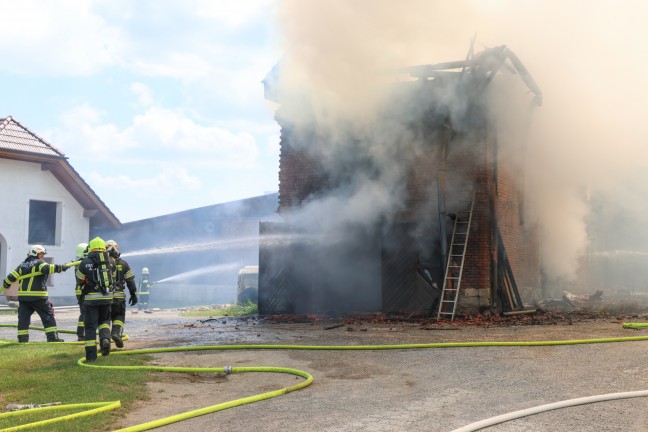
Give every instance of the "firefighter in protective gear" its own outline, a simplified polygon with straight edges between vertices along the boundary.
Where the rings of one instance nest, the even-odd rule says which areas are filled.
[[[124,345],[122,339],[123,332],[126,314],[126,296],[124,290],[126,285],[130,294],[129,303],[132,306],[137,304],[138,300],[136,292],[135,276],[127,262],[120,257],[119,246],[114,240],[107,240],[106,245],[108,253],[114,259],[116,267],[114,282],[114,286],[113,301],[111,307],[111,315],[112,325],[111,336],[115,344],[119,348],[123,348]]]
[[[31,317],[35,311],[40,316],[48,342],[63,342],[58,335],[57,327],[52,305],[48,300],[47,281],[50,274],[64,272],[69,268],[65,265],[50,264],[42,260],[47,250],[41,245],[32,245],[25,260],[12,271],[3,281],[3,289],[7,289],[14,281],[19,281],[18,298],[19,302],[18,313],[18,342],[29,342],[29,335],[28,331],[31,323]]]
[[[104,240],[99,237],[95,237],[88,243],[88,254],[81,262],[77,268],[76,273],[77,284],[82,284],[83,280],[87,280],[82,290],[85,331],[85,354],[87,362],[94,362],[97,358],[96,334],[98,329],[100,347],[102,356],[109,356],[111,345],[110,330],[111,306],[113,299],[113,282],[114,262],[107,252]]]
[[[79,318],[77,324],[77,335],[78,341],[85,341],[84,319],[85,317],[83,309],[83,300],[82,291],[85,284],[88,280],[84,280],[80,285],[78,279],[75,288],[75,293],[80,310]],[[87,256],[88,250],[88,243],[79,243],[76,247],[76,261],[82,260]]]
[[[152,289],[152,284],[149,280],[149,270],[146,266],[142,270],[142,275],[139,283],[138,290],[138,295],[139,301],[138,306],[138,310],[143,310],[147,312],[150,293],[151,287]]]

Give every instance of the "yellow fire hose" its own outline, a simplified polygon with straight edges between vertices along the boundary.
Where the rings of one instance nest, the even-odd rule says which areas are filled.
[[[264,344],[200,346],[114,351],[111,355],[129,355],[189,351],[226,350],[388,350],[471,347],[514,346],[552,346],[641,341],[648,340],[648,336],[572,340],[503,342],[459,342],[377,345],[339,346],[295,345],[272,345]],[[277,390],[222,403],[122,429],[115,432],[125,432],[144,431],[214,412],[275,397],[307,387],[313,382],[313,377],[307,372],[289,368],[271,367],[241,367],[205,368],[150,366],[104,366],[97,364],[86,364],[83,357],[77,362],[80,366],[121,370],[141,370],[188,373],[202,373],[206,372],[223,373],[271,372],[292,374],[306,379],[295,385]],[[42,425],[75,419],[120,407],[120,401],[52,406],[28,410],[29,412],[62,410],[83,407],[92,409],[82,412],[0,430],[2,432],[22,430]],[[471,424],[455,431],[473,431],[490,425],[541,412],[543,408],[554,409],[573,405],[573,401],[564,401],[496,417]],[[648,390],[639,392],[618,393],[611,395],[617,398],[648,396]],[[576,399],[580,403],[589,403],[612,399],[606,395]],[[626,323],[623,328],[648,327],[648,323]],[[0,419],[17,416],[23,411],[0,414]],[[0,341],[0,344],[17,343]],[[6,327],[16,325],[0,325]]]

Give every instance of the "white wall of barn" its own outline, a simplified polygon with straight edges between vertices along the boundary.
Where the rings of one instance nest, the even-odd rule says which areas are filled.
[[[87,242],[89,234],[89,219],[83,216],[84,209],[57,179],[48,171],[40,169],[42,164],[4,159],[0,159],[0,219],[0,274],[2,279],[26,258],[29,247],[28,239],[29,207],[30,200],[40,200],[60,203],[60,241],[56,244],[44,244],[47,250],[46,258],[52,258],[54,264],[61,264],[72,261],[75,257],[75,250],[78,243]],[[74,268],[66,272],[51,276],[53,285],[48,289],[50,297],[74,297]]]

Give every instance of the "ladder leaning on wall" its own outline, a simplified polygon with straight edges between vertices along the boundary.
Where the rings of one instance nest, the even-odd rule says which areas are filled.
[[[437,320],[443,319],[453,321],[455,315],[465,260],[475,200],[475,191],[473,188],[471,200],[460,202],[458,210],[455,215],[452,234],[444,277],[444,281],[439,302],[439,308],[437,316]]]

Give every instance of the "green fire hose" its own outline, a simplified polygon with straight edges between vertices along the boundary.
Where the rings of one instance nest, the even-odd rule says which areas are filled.
[[[640,341],[648,340],[648,336],[626,337],[572,340],[504,342],[456,342],[405,344],[341,346],[297,345],[279,345],[257,344],[177,347],[120,351],[113,351],[110,355],[130,355],[190,351],[227,350],[387,350],[474,347],[517,346],[551,346],[608,343]],[[233,367],[227,366],[219,368],[176,367],[154,366],[111,366],[85,363],[85,358],[80,358],[77,363],[83,367],[103,368],[119,370],[141,370],[186,373],[204,373],[208,372],[230,374],[255,372],[291,374],[305,379],[298,384],[272,391],[218,404],[122,429],[118,432],[127,432],[144,431],[203,415],[283,395],[309,386],[313,381],[313,377],[307,372],[289,368],[273,367]],[[31,409],[29,412],[66,410],[76,408],[88,408],[90,410],[0,430],[0,432],[24,430],[38,426],[71,420],[119,408],[120,401],[63,405]],[[522,416],[541,412],[541,406],[536,409],[530,409],[481,421],[457,430],[465,431],[483,428],[485,424],[493,424]],[[606,400],[605,395],[580,399],[579,403],[588,403]],[[648,323],[626,323],[623,328],[648,327]],[[14,417],[25,411],[20,411],[0,414],[0,418]],[[624,394],[623,397],[648,396],[648,392],[641,391],[629,396]],[[545,406],[555,410],[561,406],[557,403]],[[0,341],[0,344],[14,344],[18,342]],[[573,406],[566,401],[563,406]],[[17,326],[4,324],[0,327]],[[618,398],[622,394],[613,394]]]

